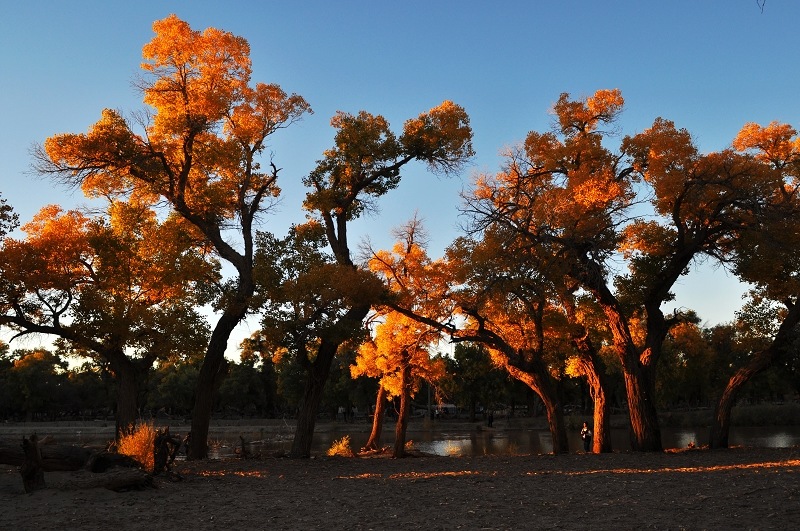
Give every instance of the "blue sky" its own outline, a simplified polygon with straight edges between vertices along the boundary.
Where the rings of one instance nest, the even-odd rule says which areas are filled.
[[[550,107],[563,91],[582,97],[602,88],[620,88],[627,103],[619,125],[622,134],[636,134],[660,115],[691,131],[704,152],[725,148],[744,123],[778,120],[798,126],[798,29],[800,1],[767,0],[762,12],[756,0],[586,1],[321,1],[154,1],[120,2],[85,0],[24,2],[0,0],[0,120],[0,192],[26,222],[46,203],[71,207],[85,202],[79,192],[68,191],[29,174],[31,145],[59,132],[85,132],[107,106],[128,114],[144,107],[131,82],[139,72],[142,46],[152,38],[152,22],[174,13],[198,30],[213,26],[246,38],[250,42],[254,81],[275,83],[306,98],[316,113],[277,135],[272,146],[284,193],[280,211],[267,220],[267,227],[282,235],[290,223],[303,221],[301,179],[333,142],[329,119],[338,110],[355,113],[361,110],[384,115],[398,131],[405,121],[449,98],[464,107],[471,117],[476,157],[462,175],[449,178],[434,177],[418,166],[407,171],[399,188],[383,199],[379,216],[359,222],[353,234],[357,238],[367,233],[376,247],[391,245],[390,229],[419,212],[432,236],[430,252],[436,257],[458,233],[460,192],[476,173],[497,171],[502,149],[523,139],[529,130],[547,130],[551,124]],[[740,304],[741,288],[721,271],[709,267],[680,281],[677,305],[696,309],[709,325],[730,320]]]

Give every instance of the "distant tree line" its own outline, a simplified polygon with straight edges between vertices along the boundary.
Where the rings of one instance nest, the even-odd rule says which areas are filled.
[[[107,367],[87,362],[70,368],[70,356],[40,348],[10,351],[3,343],[0,347],[0,421],[23,422],[50,421],[111,421],[115,420],[116,381]],[[492,364],[489,354],[479,345],[460,344],[455,347],[453,356],[440,356],[446,366],[445,373],[434,386],[424,382],[415,398],[414,413],[419,417],[430,414],[440,403],[453,404],[458,412],[451,419],[482,423],[491,409],[497,419],[505,416],[528,417],[542,416],[544,412],[541,402],[531,390]],[[732,366],[737,366],[747,354],[729,325],[697,330],[670,345],[663,367],[664,377],[658,390],[659,410],[669,412],[711,408],[730,375]],[[229,361],[226,376],[215,399],[213,416],[219,419],[297,419],[303,387],[303,371],[291,357],[263,357],[246,354],[239,362]],[[198,361],[186,360],[155,367],[148,373],[140,401],[142,408],[136,413],[141,420],[182,421],[190,417]],[[351,378],[349,367],[355,362],[355,353],[346,352],[333,363],[331,379],[322,402],[320,418],[327,421],[346,420],[338,416],[339,407],[357,411],[362,423],[372,418],[378,379],[366,377]],[[751,404],[793,401],[800,393],[799,358],[790,362],[775,365],[748,383],[741,395],[741,402]],[[591,418],[593,403],[584,379],[564,375],[560,389],[567,414]],[[624,411],[624,389],[621,375],[611,367],[608,372],[615,385],[613,404],[618,414]],[[394,401],[383,415],[396,419],[398,404]]]

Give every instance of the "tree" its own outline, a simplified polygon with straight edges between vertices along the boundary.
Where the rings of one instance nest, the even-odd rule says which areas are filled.
[[[681,312],[666,316],[660,306],[673,298],[671,287],[701,256],[723,261],[730,258],[731,245],[742,233],[763,202],[775,189],[774,175],[751,158],[729,150],[701,155],[688,132],[659,117],[647,131],[622,140],[619,153],[612,152],[604,143],[624,104],[619,90],[602,90],[580,101],[563,93],[555,105],[556,132],[530,132],[523,145],[510,151],[505,169],[496,175],[480,177],[466,207],[479,230],[497,224],[516,235],[520,246],[543,247],[562,264],[564,274],[592,296],[603,310],[624,376],[634,450],[660,451],[661,443],[655,400],[656,371],[664,339],[671,328],[687,319]],[[653,217],[635,214],[630,207],[648,197]],[[629,274],[613,275],[619,250],[627,262]],[[645,334],[638,343],[631,330],[631,318],[643,322]]]
[[[45,207],[21,230],[28,235],[24,240],[6,238],[0,251],[0,303],[0,323],[17,331],[17,336],[34,333],[56,335],[63,351],[109,364],[117,382],[117,436],[122,435],[136,425],[148,374],[155,361],[184,354],[206,341],[206,327],[192,305],[205,301],[203,285],[215,275],[216,266],[197,253],[192,235],[179,218],[169,218],[160,223],[148,207],[116,201],[109,208],[108,218],[90,218],[77,211],[62,212],[58,206]]]
[[[762,330],[758,336],[772,339],[762,348],[753,350],[752,355],[731,377],[716,406],[709,442],[712,448],[727,447],[730,422],[730,413],[738,391],[753,377],[778,360],[786,359],[796,343],[800,318],[800,254],[797,250],[800,243],[800,226],[797,222],[800,205],[798,194],[800,183],[800,141],[795,130],[790,125],[774,122],[765,127],[753,123],[745,125],[734,140],[734,148],[749,155],[764,168],[764,172],[771,176],[769,194],[762,194],[760,215],[745,219],[748,229],[739,240],[734,242],[735,270],[741,279],[753,285],[751,309],[768,308],[768,313],[751,312],[751,330]],[[776,303],[783,307],[778,311],[773,311]]]
[[[173,15],[152,24],[156,36],[143,48],[145,74],[138,85],[153,113],[140,119],[141,135],[116,111],[104,110],[101,119],[85,134],[59,134],[48,139],[38,155],[38,170],[78,185],[90,196],[126,196],[154,204],[163,200],[176,213],[195,227],[219,258],[231,265],[235,275],[224,284],[214,307],[219,312],[198,377],[192,419],[191,458],[207,457],[207,439],[215,388],[224,374],[224,355],[231,332],[252,308],[254,290],[253,261],[255,224],[279,192],[277,185],[279,168],[271,161],[263,168],[260,159],[271,135],[297,121],[311,109],[301,96],[286,94],[278,85],[250,84],[251,64],[247,40],[215,28],[197,31]]]
[[[481,405],[488,409],[498,402],[502,402],[504,381],[507,377],[503,370],[494,365],[488,352],[481,344],[457,343],[454,348],[453,356],[444,359],[446,374],[442,380],[443,392],[454,399],[457,404],[465,405],[469,413],[469,420],[473,423],[476,419],[477,406]]]
[[[0,197],[0,239],[4,238],[19,225],[18,215],[14,212],[12,207],[8,205],[6,200]]]
[[[374,338],[362,347],[355,372],[361,367],[374,370],[367,375],[381,377],[380,382],[388,397],[400,397],[400,406],[395,433],[394,457],[403,457],[405,449],[405,435],[410,408],[410,400],[418,389],[418,380],[424,379],[433,384],[443,376],[444,368],[441,358],[431,359],[430,350],[442,339],[440,323],[452,315],[452,305],[448,299],[437,296],[445,291],[446,280],[441,261],[431,261],[426,252],[428,235],[417,216],[393,231],[397,241],[391,251],[374,251],[368,265],[385,283],[386,293],[384,297],[385,304],[377,306],[377,313],[384,321],[375,328]],[[434,325],[414,317],[424,314]]]
[[[64,389],[67,379],[67,363],[46,349],[36,349],[34,350],[21,350],[14,353],[13,367],[9,373],[9,383],[12,390],[12,397],[17,403],[17,407],[25,414],[25,421],[55,419],[60,412],[59,408],[63,407]]]
[[[284,344],[306,370],[307,378],[291,453],[294,458],[310,455],[316,417],[333,360],[341,345],[358,341],[365,335],[364,321],[373,305],[378,302],[381,290],[373,275],[356,264],[351,253],[348,229],[350,223],[364,214],[377,210],[376,200],[400,184],[402,168],[413,161],[425,163],[431,171],[449,173],[457,171],[473,154],[468,116],[461,106],[447,101],[431,110],[405,122],[402,134],[398,137],[391,130],[385,118],[362,111],[355,115],[339,112],[330,122],[336,130],[333,149],[327,150],[304,182],[310,189],[303,206],[312,218],[307,224],[292,230],[308,242],[324,242],[330,254],[325,256],[320,247],[306,265],[296,263],[305,273],[299,297],[288,290],[280,290],[281,280],[273,280],[271,285],[285,294],[285,299],[278,298],[267,318],[270,325],[280,321],[289,326],[277,327],[287,332],[277,339]],[[317,299],[309,288],[316,285],[324,295]]]
[[[380,386],[385,392],[386,398],[397,397],[401,400],[395,430],[395,439],[392,456],[396,458],[404,457],[405,451],[406,432],[410,413],[410,401],[419,389],[419,380],[424,379],[430,382],[436,382],[443,374],[444,366],[440,359],[431,359],[430,349],[440,338],[439,332],[397,312],[390,312],[383,317],[384,321],[376,326],[374,338],[363,345],[352,369],[353,376],[367,375],[380,378]]]
[[[462,237],[448,249],[446,269],[451,273],[451,283],[458,287],[449,295],[466,321],[465,325],[451,333],[452,340],[458,342],[478,342],[487,346],[494,362],[505,369],[511,377],[521,381],[538,395],[544,403],[555,454],[568,452],[568,443],[563,417],[562,405],[554,372],[559,374],[566,346],[561,334],[552,333],[554,329],[564,330],[564,320],[553,307],[554,293],[545,279],[546,265],[524,251],[520,254],[506,247],[507,240],[496,231],[488,230],[479,243]]]

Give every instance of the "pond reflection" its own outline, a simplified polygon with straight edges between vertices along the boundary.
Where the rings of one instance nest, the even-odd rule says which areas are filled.
[[[440,430],[409,432],[407,438],[416,450],[434,455],[447,456],[510,455],[548,454],[552,452],[553,446],[549,431],[537,429],[524,430],[452,432]],[[747,446],[771,448],[784,448],[800,445],[800,427],[785,427],[731,428],[729,442],[731,446]],[[662,442],[665,449],[685,448],[691,445],[700,446],[708,444],[709,428],[670,429],[662,429]],[[346,435],[350,436],[351,446],[355,451],[365,445],[368,433],[322,432],[315,434],[312,455],[323,455],[332,444]],[[288,433],[274,436],[249,444],[250,452],[264,455],[287,452],[291,448],[292,434]],[[616,450],[627,450],[631,448],[627,429],[611,429],[612,446]],[[220,457],[232,453],[239,440],[219,441],[215,453]],[[578,432],[568,432],[570,452],[581,452],[582,446]],[[383,442],[384,446],[393,444],[393,433],[386,433]]]

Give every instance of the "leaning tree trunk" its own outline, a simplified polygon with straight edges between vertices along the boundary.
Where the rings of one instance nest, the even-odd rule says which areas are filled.
[[[741,368],[731,377],[716,406],[711,428],[709,444],[712,449],[728,448],[729,442],[730,421],[731,411],[739,390],[756,375],[768,367],[793,344],[794,336],[793,330],[800,321],[800,304],[790,304],[788,312],[780,326],[773,341],[769,346],[752,357],[748,364]]]
[[[593,430],[592,453],[607,453],[612,452],[612,448],[610,434],[610,410],[605,391],[604,375],[597,367],[593,359],[582,352],[582,355],[579,359],[580,372],[587,378],[594,407],[593,412]]]
[[[762,365],[751,362],[748,366],[740,369],[731,377],[718,402],[716,405],[712,422],[709,439],[709,446],[713,449],[728,448],[729,444],[730,418],[732,408],[739,390],[756,374],[764,367],[759,368],[755,365]]]
[[[400,408],[395,428],[395,440],[393,454],[393,458],[401,458],[405,456],[406,433],[408,424],[408,416],[410,401],[411,371],[410,359],[404,359],[404,362],[401,379],[401,395]]]
[[[365,450],[380,450],[382,441],[381,440],[383,426],[383,420],[385,408],[386,396],[386,389],[381,385],[379,385],[377,395],[375,408],[373,417],[372,430],[368,440],[364,447]]]
[[[198,377],[195,389],[188,457],[192,459],[206,459],[208,455],[208,435],[213,408],[215,390],[221,382],[225,366],[224,357],[230,335],[243,316],[243,312],[231,312],[224,312],[212,333]]]
[[[524,383],[539,396],[544,405],[547,417],[548,427],[551,434],[553,446],[553,454],[569,453],[569,447],[564,420],[562,407],[556,387],[543,362],[535,365],[527,370],[523,370],[516,366],[506,365],[506,368],[510,375]]]

